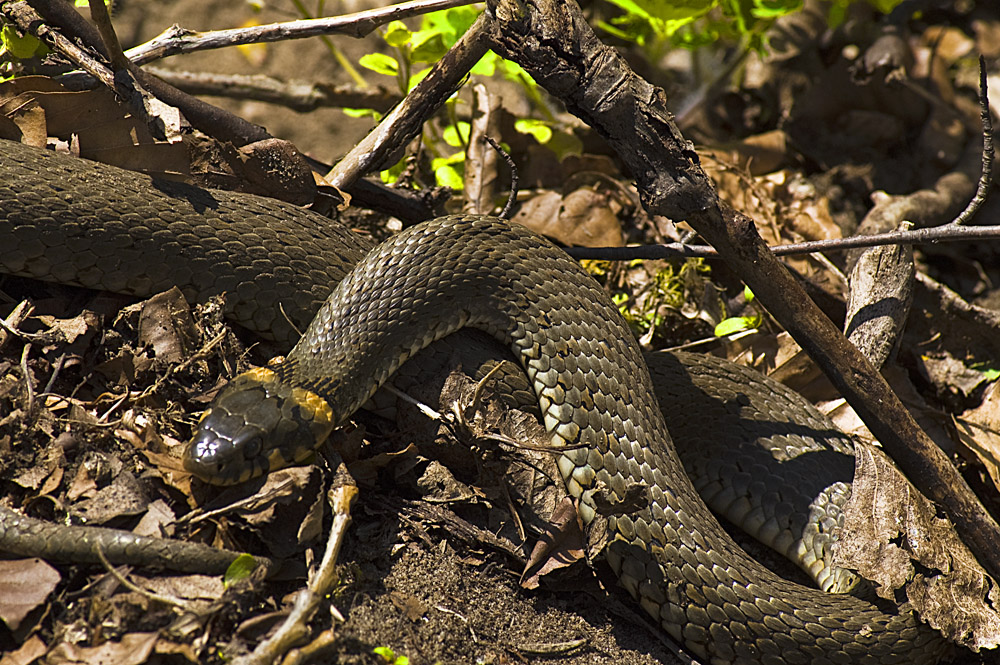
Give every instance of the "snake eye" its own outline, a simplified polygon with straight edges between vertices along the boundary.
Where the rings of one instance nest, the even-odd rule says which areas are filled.
[[[264,445],[262,436],[257,435],[242,442],[242,451],[245,458],[249,460],[252,460],[256,458],[261,454]]]

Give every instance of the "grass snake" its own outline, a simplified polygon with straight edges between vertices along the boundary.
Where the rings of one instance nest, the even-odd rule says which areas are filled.
[[[365,241],[325,219],[276,201],[165,182],[0,141],[0,262],[5,272],[141,295],[177,284],[193,300],[228,291],[230,315],[245,325],[290,341],[295,329],[278,314],[279,299],[294,325],[303,326],[336,282],[336,289],[282,365],[241,375],[223,391],[205,418],[190,451],[192,466],[209,473],[227,473],[211,455],[230,451],[234,436],[244,436],[267,457],[270,442],[253,429],[235,435],[250,420],[261,429],[272,423],[307,429],[293,435],[315,439],[350,416],[410,355],[451,332],[471,325],[509,345],[532,381],[546,425],[557,445],[585,445],[561,453],[558,466],[587,523],[597,516],[595,493],[614,502],[636,486],[648,494],[648,505],[605,517],[612,537],[606,555],[622,584],[654,619],[699,657],[714,662],[765,663],[936,663],[947,646],[909,612],[888,613],[854,597],[829,595],[784,580],[751,559],[730,540],[696,493],[673,449],[642,354],[615,306],[594,280],[560,250],[523,228],[495,218],[457,216],[430,221],[399,234],[369,253]],[[690,367],[679,370],[699,391],[712,392],[723,379],[731,382],[716,403],[747,407],[774,401],[773,388],[715,361],[702,362],[679,355]],[[726,425],[692,400],[684,408],[702,431]],[[300,455],[278,450],[258,470]],[[10,529],[9,510],[0,511],[0,547]],[[230,478],[242,477],[243,465]]]

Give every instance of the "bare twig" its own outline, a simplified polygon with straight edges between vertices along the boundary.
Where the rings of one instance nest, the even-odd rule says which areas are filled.
[[[97,543],[96,552],[101,564],[103,565],[107,573],[126,588],[150,600],[184,611],[193,611],[194,607],[192,603],[182,599],[164,595],[158,594],[142,588],[132,582],[115,568],[107,558],[101,546]]]
[[[259,101],[282,106],[303,113],[320,108],[370,108],[383,113],[401,100],[400,96],[380,88],[376,90],[360,90],[352,86],[334,85],[292,80],[286,81],[263,75],[237,75],[166,70],[161,68],[147,67],[147,72],[189,94]]]
[[[30,314],[33,310],[33,306],[27,301],[23,299],[5,319],[0,319],[0,349],[1,351],[10,338],[20,336],[19,327]]]
[[[960,226],[957,220],[941,226],[906,231],[902,230],[872,235],[813,241],[769,247],[774,256],[786,256],[821,252],[825,253],[860,248],[889,245],[926,244],[1000,238],[1000,225],[982,226]],[[573,257],[579,259],[619,260],[687,258],[691,257],[718,258],[720,253],[712,247],[704,245],[687,245],[680,243],[666,243],[666,244],[631,247],[612,247],[596,248],[576,247],[565,250]]]
[[[259,644],[252,654],[235,660],[233,665],[269,665],[277,661],[308,634],[308,623],[326,597],[338,582],[335,565],[347,528],[351,521],[351,506],[358,493],[358,488],[342,462],[337,469],[333,485],[328,493],[328,499],[333,511],[333,523],[329,532],[326,550],[319,567],[311,577],[306,587],[297,593],[291,610],[284,622],[272,636]],[[342,621],[337,610],[331,606],[331,611]]]
[[[116,85],[113,72],[102,63],[51,27],[44,23],[42,19],[27,2],[11,2],[2,5],[2,13],[7,19],[25,33],[33,34],[52,49],[62,54],[74,64],[88,73],[109,88],[115,89]],[[122,96],[127,99],[128,94]]]
[[[966,224],[975,214],[985,201],[992,183],[992,167],[994,158],[993,131],[988,94],[987,75],[984,57],[981,55],[979,59],[980,75],[980,110],[983,135],[982,166],[982,171],[975,197],[971,200],[966,208],[953,222],[956,226]]]
[[[35,389],[33,379],[28,366],[28,358],[32,344],[24,344],[19,366],[23,376],[24,380],[26,395],[26,411],[30,414],[34,414],[34,409]]]
[[[128,60],[124,54],[119,40],[114,30],[107,7],[103,0],[89,0],[91,16],[99,31],[112,68],[116,71],[126,70],[128,66]]]
[[[358,38],[366,36],[378,27],[389,22],[444,9],[471,4],[475,0],[413,0],[413,1],[336,17],[300,20],[249,27],[215,31],[201,33],[174,26],[150,41],[129,50],[125,54],[134,64],[141,65],[173,55],[247,44],[283,41],[332,34],[344,34]]]
[[[516,164],[510,154],[505,151],[496,140],[489,136],[483,136],[484,140],[504,159],[510,170],[510,175],[511,183],[510,194],[503,208],[499,214],[500,218],[509,219],[511,210],[516,201],[519,183]]]

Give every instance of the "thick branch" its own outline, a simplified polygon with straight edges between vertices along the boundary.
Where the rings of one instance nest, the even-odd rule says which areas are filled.
[[[752,220],[720,202],[689,143],[682,137],[666,107],[664,93],[636,75],[616,52],[599,42],[577,6],[569,0],[529,0],[523,5],[514,0],[491,0],[488,9],[496,19],[489,34],[492,50],[519,63],[547,90],[564,101],[568,109],[604,136],[636,178],[643,205],[649,213],[686,221],[709,241],[800,345],[811,355],[907,474],[933,500],[944,506],[960,533],[989,572],[1000,580],[1000,557],[995,546],[1000,540],[1000,530],[949,460],[920,429],[881,376],[820,311],[762,241]]]

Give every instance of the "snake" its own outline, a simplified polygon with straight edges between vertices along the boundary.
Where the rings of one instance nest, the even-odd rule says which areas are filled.
[[[407,229],[376,247],[327,219],[277,201],[164,181],[0,140],[0,263],[4,272],[139,295],[176,285],[192,299],[230,292],[227,313],[246,326],[291,342],[297,327],[309,325],[283,362],[239,375],[219,392],[186,450],[186,466],[213,482],[234,482],[300,459],[334,428],[347,420],[410,358],[458,330],[478,329],[506,346],[520,362],[558,455],[557,466],[585,524],[607,529],[606,559],[624,588],[667,633],[707,663],[935,663],[946,654],[950,646],[906,608],[890,612],[854,596],[828,594],[783,579],[748,556],[731,539],[700,498],[675,451],[644,355],[613,302],[593,278],[556,246],[523,227],[498,218],[464,215],[438,218]],[[668,361],[681,368],[667,374],[701,431],[727,427],[717,414],[698,412],[712,403],[739,414],[780,400],[780,391],[719,360],[695,360],[684,353]],[[0,546],[29,535],[35,524],[12,528],[9,509],[0,510]],[[810,417],[800,398],[794,399],[786,430],[807,429],[797,419]],[[690,392],[709,394],[727,382],[712,402],[697,402]],[[637,506],[625,499],[638,492],[646,499]]]

